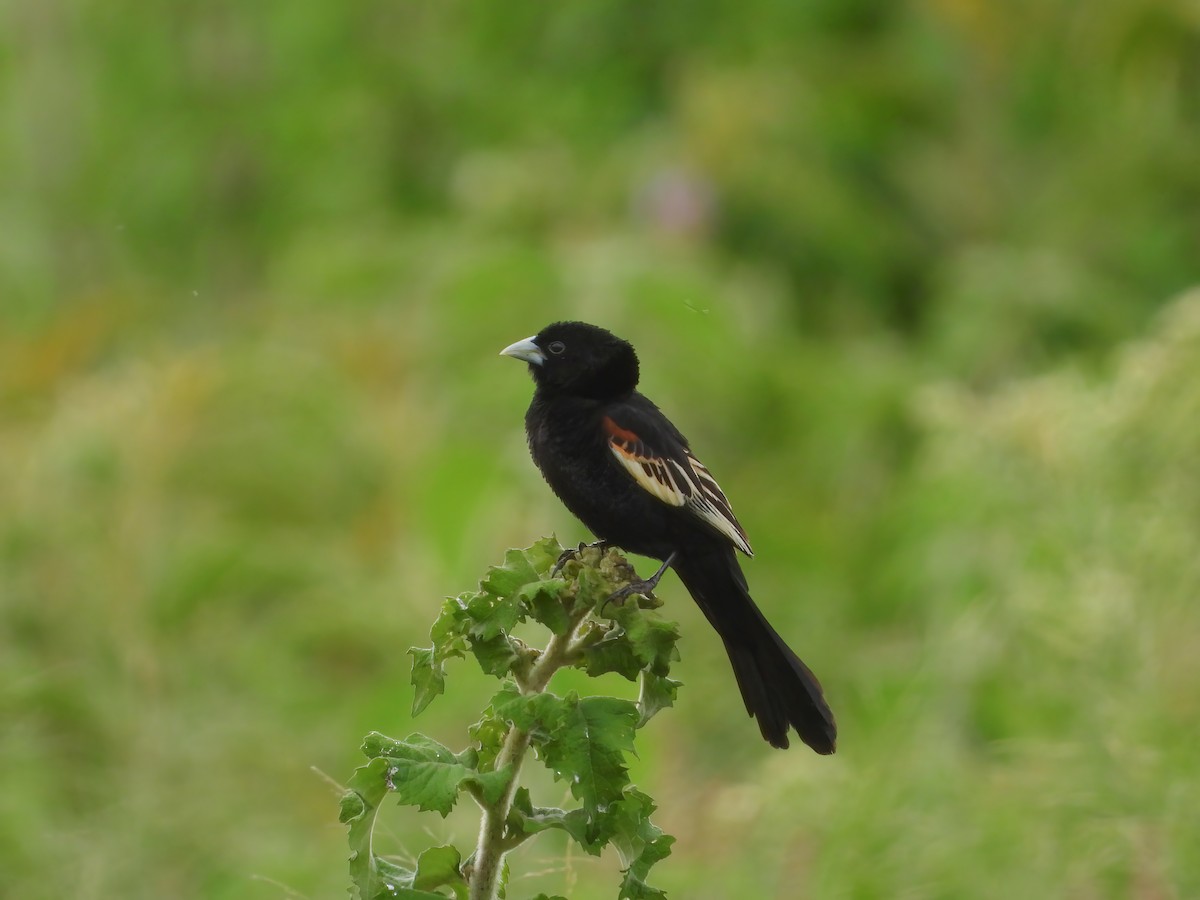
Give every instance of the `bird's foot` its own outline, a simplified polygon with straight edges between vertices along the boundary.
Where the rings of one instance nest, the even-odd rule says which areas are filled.
[[[629,584],[615,591],[603,601],[597,615],[603,616],[608,605],[612,604],[618,607],[622,607],[629,596],[636,594],[652,598],[654,585],[649,581],[637,581]]]
[[[577,548],[568,548],[561,553],[550,572],[550,577],[555,578],[566,564],[566,563],[576,558],[586,549],[594,548],[604,550],[611,546],[610,542],[601,540],[589,544],[585,542],[580,542]]]
[[[653,592],[667,569],[675,557],[675,553],[671,553],[652,577],[648,579],[634,581],[615,591],[604,601],[599,610],[599,614],[603,615],[605,608],[611,603],[621,606],[630,595],[640,595],[653,599]]]

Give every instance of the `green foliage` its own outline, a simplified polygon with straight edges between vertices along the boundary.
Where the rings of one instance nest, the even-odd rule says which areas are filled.
[[[680,839],[653,878],[674,897],[1200,897],[1200,779],[1194,737],[1200,710],[1195,332],[1180,293],[1200,281],[1200,74],[1195,13],[1179,0],[888,3],[760,0],[662,4],[149,3],[7,3],[0,18],[0,596],[0,896],[246,900],[336,896],[344,887],[343,830],[330,826],[330,777],[364,761],[344,735],[414,730],[396,690],[407,646],[425,642],[421,729],[448,746],[502,746],[504,723],[478,715],[495,690],[464,637],[436,663],[424,633],[443,595],[498,548],[552,528],[573,541],[585,537],[529,466],[519,421],[530,387],[495,351],[557,317],[593,318],[636,341],[646,386],[721,479],[757,552],[745,568],[757,602],[824,682],[845,737],[825,764],[762,747],[703,618],[669,576],[657,590],[690,635],[672,727],[639,731],[633,780],[655,785],[656,821]],[[598,900],[618,878],[612,857],[573,853],[557,828],[535,842],[519,893]],[[375,851],[415,870],[419,847],[461,841],[476,804],[458,803],[448,817],[385,809]],[[556,691],[584,693],[588,670],[632,670],[635,656],[608,645],[557,676]],[[650,713],[675,695],[669,678],[632,687],[605,675]],[[531,762],[524,774],[538,803],[573,806],[535,784],[553,777]],[[518,640],[557,609],[536,595]],[[495,642],[497,667],[521,648]]]
[[[413,649],[414,715],[444,690],[446,659],[472,653],[484,673],[503,680],[480,720],[468,730],[473,744],[458,754],[420,733],[399,741],[374,733],[366,737],[362,750],[371,762],[357,770],[342,800],[340,820],[348,826],[355,897],[371,900],[386,896],[447,896],[430,890],[447,887],[457,897],[492,898],[505,853],[539,832],[554,828],[571,836],[588,854],[597,855],[610,844],[616,848],[624,871],[619,896],[628,900],[656,900],[666,895],[645,882],[651,866],[668,855],[674,839],[650,822],[655,803],[631,784],[627,760],[634,751],[635,733],[660,709],[674,701],[677,684],[668,677],[679,629],[655,615],[656,601],[642,596],[613,606],[608,619],[606,599],[637,576],[618,551],[584,547],[561,566],[563,578],[549,575],[563,551],[554,539],[544,539],[524,550],[509,550],[502,565],[490,568],[476,591],[447,599],[431,630],[432,647]],[[478,848],[465,868],[453,846],[422,852],[415,869],[409,870],[374,853],[371,839],[382,798],[394,792],[400,803],[448,815],[464,790],[476,800],[485,818]],[[612,671],[643,684],[638,703],[610,696],[557,695],[545,690],[555,670],[579,666],[594,678]],[[515,784],[524,754],[531,746],[556,780],[565,781],[580,806],[570,810],[533,806],[528,789]],[[529,620],[548,629],[551,641],[542,652],[531,648],[511,631]],[[471,879],[489,879],[485,885],[467,885]]]
[[[700,14],[620,2],[500,13],[481,3],[429,7],[414,20],[358,0],[299,15],[279,4],[189,9],[184,30],[166,7],[142,9],[137,25],[92,15],[83,0],[66,7],[89,21],[87,42],[15,16],[5,36],[13,43],[14,126],[0,146],[7,215],[0,218],[0,296],[29,317],[92,294],[92,281],[160,284],[175,302],[201,307],[212,292],[268,286],[285,295],[375,305],[414,281],[446,221],[465,223],[445,244],[459,254],[483,232],[545,240],[577,228],[621,229],[631,207],[644,231],[703,238],[718,259],[751,263],[788,280],[791,315],[822,335],[894,329],[963,374],[990,380],[1061,355],[1107,346],[1196,274],[1197,183],[1188,149],[1198,141],[1194,23],[1170,0],[1099,4],[1082,24],[1070,5],[1024,2],[983,8],[946,5],[818,4],[816,13],[765,0],[706,2]],[[491,283],[508,299],[528,288],[549,303],[560,286],[548,260],[510,264],[493,256],[485,270],[460,274],[451,300],[478,308]],[[682,221],[670,202],[673,183],[698,211]],[[61,252],[77,229],[89,235],[77,258]],[[37,68],[49,56],[62,61],[50,74]],[[74,147],[72,154],[38,153],[42,147]]]

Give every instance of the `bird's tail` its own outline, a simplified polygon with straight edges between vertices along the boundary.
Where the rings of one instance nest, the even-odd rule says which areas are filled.
[[[732,549],[722,548],[714,552],[684,556],[673,561],[672,567],[723,641],[748,713],[757,719],[762,735],[773,747],[789,747],[789,729],[794,728],[804,743],[819,754],[832,754],[836,747],[836,725],[817,679],[771,626],[752,600],[743,574]]]

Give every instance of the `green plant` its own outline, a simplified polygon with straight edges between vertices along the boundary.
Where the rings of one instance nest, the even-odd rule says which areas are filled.
[[[676,658],[677,626],[658,617],[655,598],[634,595],[621,604],[607,602],[614,592],[637,578],[632,566],[615,549],[581,548],[553,578],[552,569],[563,550],[554,539],[543,539],[525,550],[508,550],[503,565],[490,568],[477,590],[447,599],[432,627],[430,648],[413,648],[414,716],[444,691],[446,660],[473,654],[484,672],[502,681],[479,721],[469,728],[470,746],[458,754],[421,733],[398,741],[372,732],[361,749],[370,761],[356,771],[342,800],[340,820],[350,827],[352,894],[362,900],[399,897],[485,900],[506,895],[508,852],[539,832],[558,828],[593,856],[614,845],[624,866],[619,898],[650,900],[666,896],[645,882],[651,866],[668,855],[674,839],[649,821],[656,803],[631,784],[626,763],[638,729],[674,700],[679,683],[669,678],[670,662]],[[477,847],[465,861],[455,846],[434,847],[421,853],[413,870],[372,852],[372,836],[381,801],[391,792],[404,804],[447,815],[464,791],[480,806],[481,822]],[[614,672],[641,684],[637,702],[606,696],[557,695],[547,690],[553,675],[563,667],[576,667],[595,677]],[[528,789],[519,785],[522,764],[531,747],[558,780],[566,781],[579,805],[571,809],[534,806]],[[528,622],[540,623],[551,635],[540,651],[513,633]]]

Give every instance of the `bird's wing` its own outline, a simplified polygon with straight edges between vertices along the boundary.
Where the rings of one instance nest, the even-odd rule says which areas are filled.
[[[684,438],[650,401],[644,401],[645,410],[631,404],[612,409],[601,420],[613,457],[633,478],[640,487],[668,505],[683,508],[730,540],[736,547],[749,556],[754,555],[748,539],[718,483],[708,470],[691,452]]]

